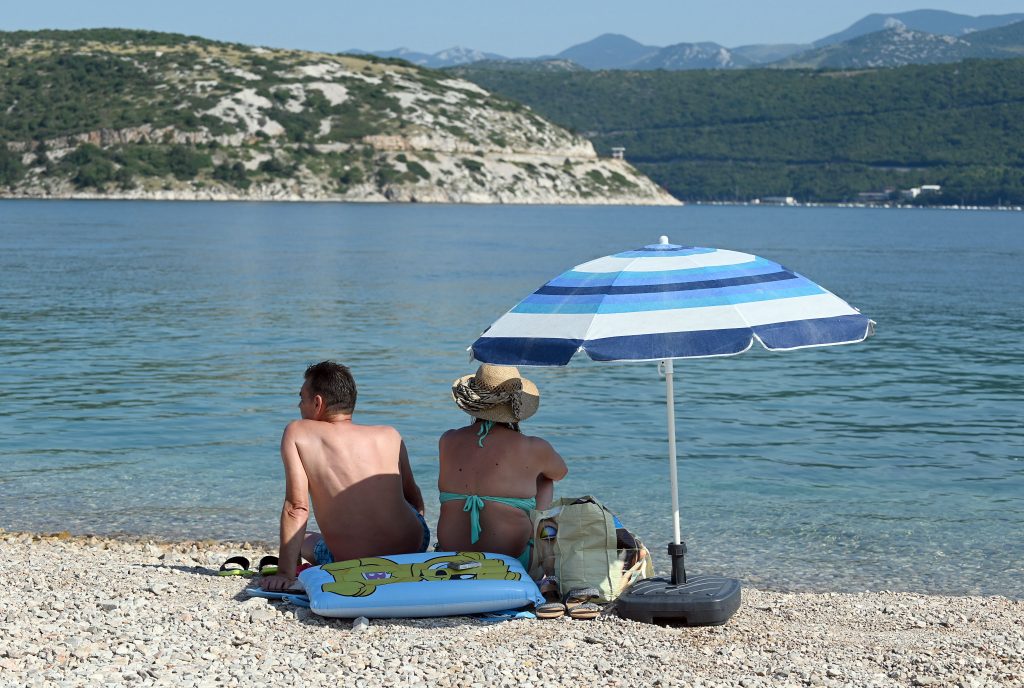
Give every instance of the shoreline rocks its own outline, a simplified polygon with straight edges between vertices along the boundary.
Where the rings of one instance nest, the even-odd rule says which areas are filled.
[[[319,685],[331,681],[360,686],[395,685],[481,686],[561,685],[574,686],[1024,686],[1024,602],[1000,597],[949,597],[890,592],[789,594],[744,588],[741,610],[724,626],[697,628],[664,627],[626,621],[609,612],[593,621],[552,620],[488,623],[469,617],[352,621],[323,618],[289,604],[245,597],[243,590],[253,579],[212,575],[226,557],[240,553],[254,561],[273,550],[263,543],[161,542],[147,539],[1,533],[0,573],[7,583],[0,590],[0,683],[7,685],[248,685],[284,679],[295,685]]]

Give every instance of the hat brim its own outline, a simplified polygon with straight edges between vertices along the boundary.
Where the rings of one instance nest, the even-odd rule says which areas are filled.
[[[511,403],[502,403],[486,409],[468,410],[460,404],[454,390],[457,385],[465,385],[472,379],[476,377],[476,373],[463,376],[454,381],[452,387],[452,397],[458,407],[470,416],[484,420],[505,423],[514,423],[523,421],[533,416],[539,408],[540,395],[537,386],[531,381],[524,377],[517,378],[521,383],[522,388],[521,392],[522,396],[521,417],[517,418],[513,415]]]

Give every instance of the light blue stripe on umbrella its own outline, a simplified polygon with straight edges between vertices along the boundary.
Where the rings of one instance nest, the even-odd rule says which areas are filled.
[[[765,298],[781,298],[787,296],[799,296],[823,293],[823,289],[808,281],[794,278],[785,281],[738,285],[726,288],[660,290],[644,292],[630,292],[609,294],[599,293],[587,293],[566,295],[534,293],[517,305],[512,312],[541,312],[543,311],[525,310],[521,306],[585,305],[602,303],[623,305],[634,304],[640,309],[646,304],[660,303],[664,304],[673,303],[680,307],[691,307],[698,302],[704,302],[708,305],[727,305],[733,302],[729,299],[734,296],[741,299],[750,294],[758,294]]]
[[[779,265],[770,261],[760,260],[738,265],[689,267],[691,268],[656,271],[627,270],[619,272],[579,272],[574,270],[568,271],[548,282],[545,286],[562,286],[566,287],[579,286],[623,285],[644,284],[658,284],[707,280],[766,274],[784,270]]]
[[[615,303],[634,302],[638,304],[653,301],[698,299],[721,295],[725,297],[750,293],[777,294],[779,298],[793,294],[794,289],[809,287],[814,289],[807,294],[825,292],[822,288],[807,279],[793,273],[775,273],[779,276],[763,281],[754,279],[718,280],[667,285],[635,285],[625,288],[615,285],[593,289],[553,290],[539,289],[521,302],[542,304],[565,303],[591,303],[605,301]]]
[[[710,294],[704,291],[696,292],[662,292],[654,294],[598,295],[589,295],[566,297],[538,295],[532,295],[512,309],[514,313],[582,314],[587,313],[623,313],[637,311],[651,311],[711,307],[813,295],[825,293],[822,288],[808,281],[803,281],[791,287],[768,290],[755,286],[736,287],[725,292],[714,290]]]
[[[714,278],[682,282],[654,284],[638,284],[626,285],[614,284],[594,286],[560,286],[547,284],[536,290],[534,294],[573,296],[587,294],[605,294],[609,295],[666,292],[679,292],[689,290],[705,290],[716,289],[724,291],[731,287],[743,285],[767,283],[796,279],[799,277],[786,269],[770,273],[722,278]]]

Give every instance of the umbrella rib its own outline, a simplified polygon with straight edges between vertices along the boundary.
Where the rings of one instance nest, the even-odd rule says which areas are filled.
[[[744,326],[750,332],[750,338],[743,350],[736,353],[744,353],[750,349],[755,339],[764,347],[764,343],[757,334],[747,317],[743,314],[742,310],[738,308],[733,296],[725,290],[722,294],[729,303],[737,317],[742,321]]]
[[[727,301],[734,314],[742,321],[743,325],[750,334],[750,338],[744,348],[734,353],[730,352],[722,355],[727,356],[742,354],[750,349],[755,339],[765,346],[754,330],[748,319],[738,307],[733,295],[729,293],[728,289],[724,289],[718,294]],[[682,256],[687,261],[693,261],[692,256]],[[702,265],[696,265],[693,267],[702,268],[707,267]]]
[[[602,315],[603,299],[597,308],[588,326],[583,338],[583,343],[580,348],[584,348],[591,339],[591,334],[599,317]],[[632,265],[642,259],[638,258],[633,258],[624,268],[618,271],[609,286],[615,287],[619,280],[628,270]]]

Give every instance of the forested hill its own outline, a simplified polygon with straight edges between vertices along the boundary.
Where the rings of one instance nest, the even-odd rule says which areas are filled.
[[[801,201],[857,201],[858,194],[939,184],[943,193],[918,196],[917,203],[993,205],[1024,203],[1024,59],[1013,59],[861,71],[759,70],[737,71],[528,73],[462,67],[452,71],[484,87],[529,105],[536,112],[591,139],[601,154],[623,145],[627,159],[678,198],[688,200],[745,200],[767,196],[792,196]]]
[[[567,203],[678,203],[622,160],[598,159],[590,142],[546,121],[521,104],[490,94],[476,84],[399,61],[253,47],[173,34],[113,29],[0,33],[0,195],[42,197],[211,198],[385,200],[458,202]]]

